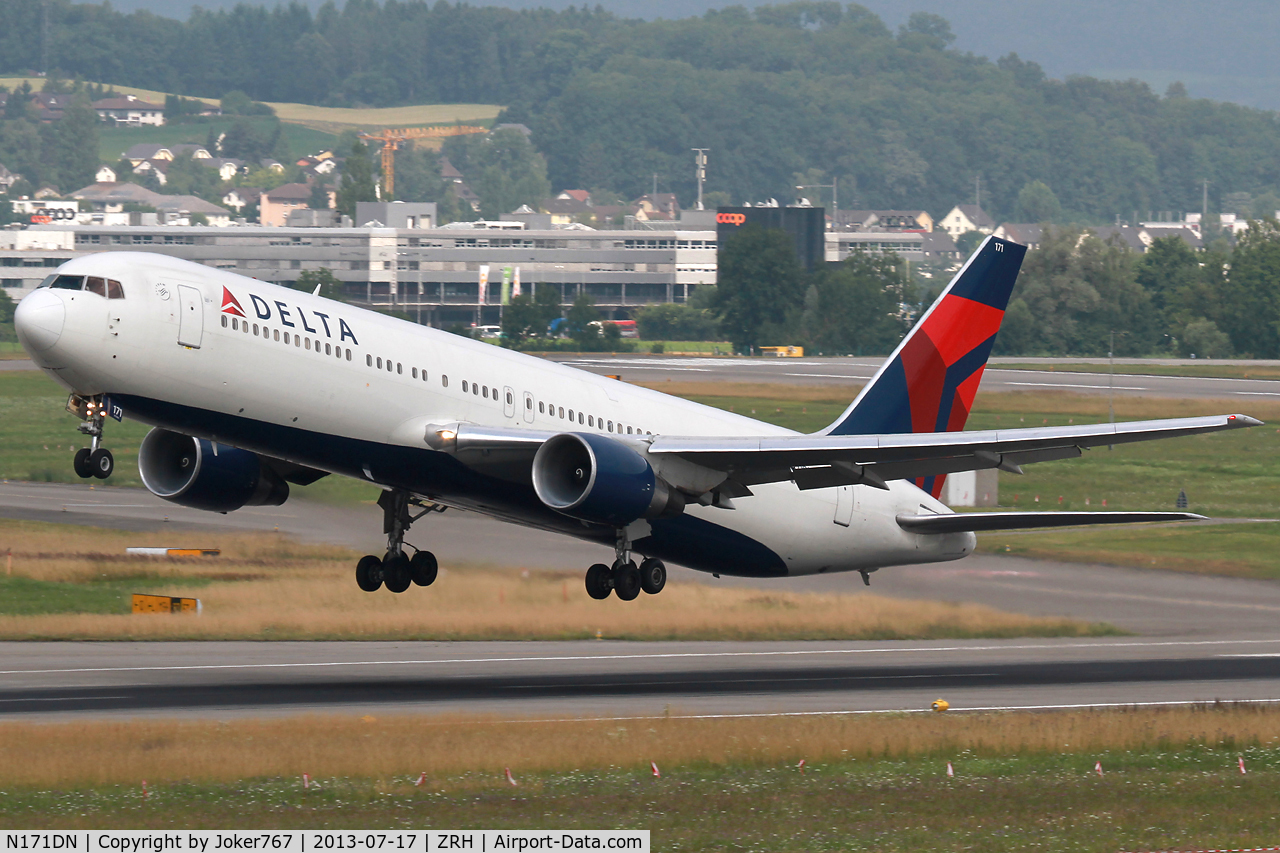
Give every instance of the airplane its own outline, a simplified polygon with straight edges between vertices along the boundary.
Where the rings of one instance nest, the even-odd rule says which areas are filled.
[[[386,551],[361,558],[354,569],[359,589],[401,591],[436,580],[437,558],[404,541],[411,525],[429,513],[455,508],[612,547],[614,558],[586,570],[585,589],[595,599],[660,593],[667,580],[665,560],[715,575],[774,577],[857,571],[868,586],[870,573],[886,567],[963,559],[975,549],[975,532],[1052,526],[1198,519],[1195,514],[1170,512],[954,512],[939,499],[946,474],[992,468],[1019,473],[1025,464],[1078,457],[1087,448],[1243,428],[1262,422],[1241,414],[1110,424],[963,431],[1027,247],[988,236],[840,417],[820,432],[806,434],[321,297],[158,254],[127,252],[91,254],[67,261],[16,306],[15,323],[21,344],[38,366],[70,392],[68,407],[91,442],[72,459],[80,477],[108,477],[115,463],[104,443],[107,419],[129,418],[152,426],[137,452],[141,480],[152,493],[177,504],[217,512],[285,502],[291,484],[304,486],[335,473],[381,488]]]

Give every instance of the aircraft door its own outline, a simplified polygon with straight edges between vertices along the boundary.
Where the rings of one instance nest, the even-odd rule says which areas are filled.
[[[515,418],[515,394],[512,388],[508,386],[503,389],[504,416],[507,418]]]
[[[200,348],[202,340],[203,328],[203,308],[201,291],[197,288],[185,285],[178,285],[179,296],[180,320],[178,339],[179,345],[192,348]]]
[[[833,523],[845,527],[850,527],[852,520],[852,516],[855,506],[854,486],[844,485],[836,488],[836,503]]]
[[[530,423],[534,422],[534,404],[532,392],[524,392],[523,397],[524,412],[523,416],[525,422]]]

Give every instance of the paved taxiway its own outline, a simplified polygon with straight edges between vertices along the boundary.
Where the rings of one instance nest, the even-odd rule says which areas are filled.
[[[820,712],[923,708],[941,695],[958,707],[1015,707],[1113,703],[1280,699],[1280,585],[1259,581],[979,555],[957,563],[887,569],[873,576],[873,591],[898,597],[980,602],[1015,611],[1109,622],[1137,636],[1076,639],[899,643],[74,643],[0,644],[0,716],[43,719],[79,715],[225,715],[327,711],[370,713],[458,711],[519,715],[632,715]],[[75,485],[0,483],[0,516],[100,525],[140,531],[166,530],[173,545],[214,546],[221,531],[277,528],[292,535],[376,551],[381,521],[375,507],[337,508],[296,500],[282,507],[248,509],[224,516],[177,508],[140,491]],[[436,552],[451,572],[444,582],[464,582],[467,564],[498,563],[540,568],[580,568],[606,556],[595,546],[450,511],[415,530],[414,540]],[[857,574],[776,580],[721,579],[673,568],[673,581],[858,594],[863,588]],[[415,587],[406,595],[431,595]]]
[[[618,375],[630,382],[686,381],[691,382],[733,382],[815,385],[861,385],[871,378],[884,359],[880,357],[804,358],[729,358],[623,355],[610,356],[566,355],[552,356],[554,360],[595,373]],[[1097,359],[1007,359],[1003,362],[1044,364],[1044,369],[1012,370],[999,367],[1000,359],[993,359],[983,375],[982,388],[985,392],[1062,390],[1076,393],[1156,396],[1186,399],[1220,398],[1240,401],[1241,406],[1254,399],[1280,399],[1280,381],[1268,380],[1117,374],[1112,378],[1105,374],[1049,369],[1059,364],[1079,364]],[[1207,364],[1203,361],[1126,360],[1127,369],[1144,364]],[[1273,362],[1248,362],[1261,366],[1271,366]]]

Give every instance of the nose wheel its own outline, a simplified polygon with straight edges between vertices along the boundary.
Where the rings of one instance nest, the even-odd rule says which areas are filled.
[[[109,450],[101,446],[105,417],[105,401],[102,395],[87,397],[72,395],[68,402],[67,409],[85,421],[77,427],[81,433],[90,436],[90,447],[78,449],[73,458],[73,469],[78,476],[84,479],[95,478],[106,480],[114,471],[114,458]]]
[[[438,577],[438,562],[430,551],[416,550],[412,557],[405,555],[404,537],[413,523],[430,512],[441,512],[446,508],[436,504],[425,503],[400,490],[386,490],[377,501],[384,511],[384,531],[388,537],[388,549],[382,558],[370,554],[361,558],[356,567],[356,581],[359,588],[367,592],[373,592],[384,586],[393,593],[404,593],[411,585],[430,586]],[[422,511],[415,516],[409,507],[422,507]]]

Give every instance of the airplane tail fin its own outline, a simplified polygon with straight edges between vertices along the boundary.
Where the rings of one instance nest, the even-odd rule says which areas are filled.
[[[1027,247],[988,236],[844,413],[820,434],[841,435],[963,431]],[[927,477],[917,484],[934,495],[940,494],[944,477]]]

